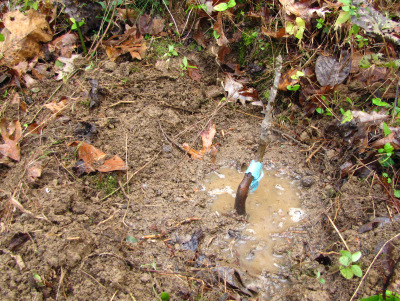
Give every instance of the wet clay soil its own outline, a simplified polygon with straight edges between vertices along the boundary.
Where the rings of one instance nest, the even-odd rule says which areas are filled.
[[[202,188],[207,174],[224,167],[239,169],[255,157],[262,115],[259,108],[238,107],[228,104],[221,106],[220,97],[213,98],[211,91],[220,89],[218,68],[210,57],[196,61],[203,76],[200,84],[180,74],[179,69],[156,70],[153,66],[135,62],[101,63],[93,71],[81,71],[57,89],[61,83],[50,79],[40,83],[40,90],[32,95],[34,102],[27,113],[20,112],[7,98],[3,106],[3,114],[8,120],[19,118],[22,125],[34,119],[38,123],[49,120],[41,135],[29,135],[21,141],[22,161],[1,166],[0,300],[159,300],[160,292],[168,292],[174,300],[349,300],[360,279],[346,280],[337,272],[338,251],[345,248],[324,214],[331,216],[351,249],[362,251],[361,265],[364,271],[374,257],[374,248],[391,237],[400,224],[390,223],[362,234],[357,229],[375,216],[388,215],[380,188],[351,177],[343,186],[340,194],[336,193],[338,181],[334,179],[337,162],[327,158],[324,147],[307,162],[312,152],[312,140],[306,142],[298,139],[306,127],[287,124],[279,131],[294,136],[297,142],[277,133],[264,158],[263,166],[303,185],[298,197],[307,217],[281,234],[283,238],[273,246],[273,253],[281,256],[280,269],[250,273],[236,264],[238,256],[225,256],[235,238],[232,234],[245,235],[248,221],[229,212],[214,213],[209,209],[214,199]],[[66,144],[77,140],[89,142],[107,154],[118,155],[128,163],[128,171],[101,175],[95,173],[78,177],[73,172],[77,154]],[[176,146],[186,142],[201,150],[199,135],[211,119],[218,130],[213,142],[219,145],[214,165],[209,154],[201,160],[192,160]],[[96,78],[107,93],[99,108],[88,110],[89,78]],[[381,272],[373,268],[361,288],[359,297],[378,292]],[[47,102],[60,99],[65,96],[70,106],[57,118],[49,119],[50,111],[40,108]],[[35,161],[41,161],[43,168],[42,177],[35,184],[27,181],[27,167]],[[82,122],[96,125],[97,134],[81,135]],[[322,285],[315,276],[319,270],[327,284]],[[11,202],[11,197],[23,206],[23,211]],[[106,196],[125,183],[129,183],[111,196]],[[398,254],[398,242],[394,242],[394,255]]]

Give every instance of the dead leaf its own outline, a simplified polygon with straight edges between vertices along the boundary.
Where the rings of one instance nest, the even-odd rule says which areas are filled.
[[[275,38],[279,38],[286,37],[284,38],[291,36],[287,33],[286,32],[285,27],[280,28],[278,31],[274,32],[271,31],[264,27],[262,27],[261,30],[262,34],[263,34],[270,37]]]
[[[127,170],[127,167],[124,161],[117,155],[115,155],[115,156],[107,160],[100,166],[96,169],[100,172],[104,172],[103,173],[120,170],[122,171]]]
[[[151,19],[149,14],[143,14],[138,18],[137,23],[138,28],[140,33],[143,35],[147,34],[154,35],[159,34],[164,28],[165,19],[157,18],[158,17]]]
[[[14,10],[5,14],[2,19],[4,26],[2,33],[4,37],[4,41],[0,42],[0,49],[2,49],[3,58],[0,62],[10,67],[12,67],[20,62],[36,57],[42,52],[42,43],[51,41],[52,35],[48,22],[46,20],[46,16],[35,10],[29,10],[23,13],[18,10]]]
[[[229,54],[231,51],[231,49],[229,47],[225,46],[221,46],[219,50],[218,51],[218,59],[220,62],[224,62],[225,56]]]
[[[47,65],[45,64],[38,64],[32,69],[32,73],[33,77],[40,81],[44,79],[47,75],[48,74],[47,69]]]
[[[1,154],[10,158],[16,161],[20,161],[20,150],[19,141],[22,135],[22,130],[20,124],[18,120],[11,121],[7,128],[7,122],[4,117],[0,122],[1,135],[5,143],[0,145],[0,152]]]
[[[310,7],[318,0],[305,0],[301,1],[289,0],[278,0],[282,4],[287,15],[293,15],[297,17],[300,17],[308,23],[310,23],[311,18],[324,17],[326,13],[331,11],[325,7]]]
[[[137,19],[138,11],[133,9],[129,9],[117,8],[116,10],[118,11],[119,17],[123,20],[128,20],[131,22],[128,24],[132,24],[135,23],[136,19]]]
[[[317,59],[315,67],[315,71],[317,79],[321,86],[334,86],[339,84],[343,82],[347,77],[350,73],[351,65],[351,61],[348,56],[344,56],[341,61],[337,61],[333,56],[326,56],[320,55]]]
[[[88,173],[93,172],[97,169],[92,165],[97,163],[106,157],[106,154],[93,146],[87,143],[78,141],[76,141],[71,143],[67,146],[74,147],[78,147],[78,159],[79,159],[83,160],[85,167],[85,172]]]
[[[63,64],[65,64],[61,67],[58,67],[57,64],[55,65],[56,73],[58,74],[56,78],[57,80],[61,80],[70,73],[74,71],[75,68],[74,61],[78,59],[78,60],[82,58],[83,57],[79,54],[75,54],[70,57],[71,58],[62,57],[58,57],[57,60]]]
[[[300,82],[300,77],[292,78],[293,75],[294,77],[299,70],[297,68],[286,71],[282,76],[281,76],[278,87],[278,90],[284,91],[288,91],[287,88],[287,86],[292,85],[292,86]]]
[[[42,166],[41,161],[36,161],[28,167],[27,172],[28,183],[33,183],[37,181],[37,179],[41,177],[42,170]]]
[[[27,133],[36,134],[40,134],[40,133],[43,129],[44,128],[44,124],[40,125],[36,123],[32,123],[28,125],[27,129]]]
[[[205,39],[204,37],[204,33],[200,31],[198,31],[193,37],[193,38],[196,42],[196,43],[204,48],[207,48],[207,44]]]
[[[74,50],[77,46],[78,40],[78,36],[74,33],[67,33],[63,35],[58,37],[49,43],[48,46],[50,52],[56,52],[59,56],[67,58],[71,58],[72,54]]]
[[[371,114],[365,112],[359,111],[351,111],[352,115],[354,118],[358,118],[361,123],[367,123],[371,122],[375,123],[390,118],[390,115],[385,114],[383,113],[379,113],[374,111],[370,113]]]
[[[211,149],[213,139],[216,133],[216,125],[210,122],[208,126],[207,130],[203,131],[201,134],[202,141],[203,145],[203,149],[201,151],[202,154],[204,154],[210,151],[210,147]]]
[[[128,28],[123,35],[117,35],[112,37],[108,40],[103,42],[106,47],[106,52],[108,57],[110,61],[114,61],[120,56],[129,52],[132,58],[140,60],[144,58],[147,48],[146,43],[143,38],[139,31],[134,27],[128,27]]]
[[[127,166],[121,158],[117,156],[115,156],[110,159],[104,161],[106,154],[100,150],[93,146],[87,143],[79,141],[74,141],[67,146],[74,147],[78,147],[78,158],[84,162],[84,170],[83,172],[87,173],[94,172],[96,169],[100,172],[108,172],[118,170],[126,170]]]
[[[213,28],[217,33],[220,36],[217,38],[217,42],[218,46],[226,46],[230,43],[229,42],[224,33],[223,29],[222,16],[222,12],[219,12],[217,18],[217,20],[214,25]]]
[[[52,113],[59,115],[61,115],[60,112],[64,109],[67,104],[67,98],[65,97],[57,103],[56,101],[51,101],[53,102],[44,105],[44,107],[45,107],[52,111]]]
[[[242,105],[246,105],[247,102],[252,102],[258,100],[258,95],[257,91],[253,88],[247,88],[246,86],[239,82],[234,80],[231,75],[227,72],[225,80],[224,89],[228,94],[227,99],[230,100],[235,101],[239,100]]]
[[[399,32],[400,23],[394,21],[384,15],[369,5],[366,1],[360,0],[354,0],[351,5],[355,5],[358,9],[357,14],[351,17],[351,22],[354,24],[359,26],[365,30],[367,34],[373,34],[384,37],[391,40],[394,44],[400,45],[400,36],[395,31]]]
[[[192,80],[197,81],[199,82],[201,79],[201,75],[199,70],[196,65],[191,63],[190,66],[197,67],[195,68],[188,68],[188,73],[190,77]]]
[[[400,148],[400,141],[397,133],[393,132],[390,133],[390,134],[385,137],[378,140],[371,144],[371,147],[378,149],[383,148],[385,144],[390,143],[394,150],[399,150]]]
[[[202,150],[198,151],[190,147],[187,143],[183,143],[182,148],[187,152],[188,152],[192,159],[202,159],[203,155],[211,151],[212,143],[213,139],[216,133],[216,126],[210,122],[207,129],[201,133],[202,143],[203,145]]]

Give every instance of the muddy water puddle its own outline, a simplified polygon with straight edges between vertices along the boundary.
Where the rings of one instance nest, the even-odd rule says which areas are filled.
[[[240,233],[230,233],[227,238],[230,239],[229,247],[222,250],[226,256],[236,257],[236,261],[242,269],[246,270],[249,274],[259,275],[264,272],[278,272],[279,268],[282,264],[282,256],[274,254],[274,247],[276,243],[283,240],[288,241],[285,233],[289,228],[295,226],[304,216],[304,212],[300,207],[299,191],[295,184],[283,177],[278,177],[274,171],[264,171],[264,176],[261,180],[258,188],[255,192],[249,193],[246,203],[246,210],[248,223]],[[215,200],[210,209],[217,214],[232,212],[236,190],[244,175],[231,168],[224,168],[211,174],[207,177],[205,185],[208,192]]]

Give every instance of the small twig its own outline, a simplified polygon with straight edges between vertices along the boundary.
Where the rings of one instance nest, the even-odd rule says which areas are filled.
[[[110,301],[112,301],[118,292],[118,291],[117,289],[111,298]]]
[[[63,283],[64,278],[66,273],[64,269],[63,268],[62,266],[61,268],[61,272],[60,279],[58,284],[56,296],[56,300],[58,300],[59,294],[60,289]]]
[[[164,0],[162,0],[162,2],[166,8],[171,17],[172,20],[175,26],[178,36],[179,38],[181,35],[178,28],[177,24],[171,12],[166,4]]]
[[[348,251],[351,252],[346,242],[338,229],[331,219],[327,214],[325,214],[335,230],[338,234],[345,246]]]
[[[105,223],[113,218],[114,218],[114,216],[118,213],[119,213],[120,210],[116,210],[112,215],[105,220],[102,221],[97,224],[97,226],[101,226],[100,225]]]
[[[105,289],[106,289],[106,287],[100,283],[97,279],[85,271],[81,269],[81,272],[85,274],[98,284]]]
[[[42,214],[44,216],[37,216],[35,215],[30,211],[24,208],[20,202],[13,197],[10,197],[10,202],[22,212],[28,215],[37,219],[45,220],[50,223],[52,222],[46,217]]]
[[[317,147],[317,149],[310,154],[306,160],[306,163],[310,163],[309,162],[314,155],[323,147],[325,143],[323,143],[325,142],[321,143],[321,145]]]
[[[101,42],[102,42],[110,27],[117,7],[116,3],[115,3],[110,20],[103,34],[99,40],[98,41],[92,52],[91,51],[92,47],[89,49],[88,54],[90,54],[95,53]],[[113,2],[110,2],[110,5],[112,5]],[[108,15],[108,12],[107,13]]]
[[[360,288],[362,284],[372,267],[375,262],[380,254],[388,243],[400,236],[400,233],[398,233],[393,237],[391,238],[387,241],[384,244],[380,249],[369,266],[363,277],[360,281],[358,286],[357,287],[350,300],[351,301],[354,299]]]
[[[159,121],[158,119],[157,121],[159,126],[162,133],[166,139],[168,141],[173,145],[179,149],[181,151],[185,153],[188,153],[185,149],[176,142],[166,134],[162,127],[160,122]]]
[[[118,102],[108,106],[108,108],[111,108],[121,104],[127,104],[136,103],[136,101],[120,101]]]

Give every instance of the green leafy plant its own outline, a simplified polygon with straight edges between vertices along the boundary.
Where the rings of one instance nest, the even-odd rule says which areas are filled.
[[[382,294],[372,296],[365,298],[363,298],[359,301],[385,301],[383,300],[390,301],[400,301],[400,295],[394,292],[392,292],[388,290],[386,290],[385,294],[386,296],[386,300],[382,295]]]
[[[81,44],[85,55],[87,55],[87,51],[86,46],[84,42],[84,40],[80,27],[84,25],[85,23],[85,21],[83,17],[82,20],[78,22],[73,18],[72,17],[68,19],[70,20],[72,24],[71,29],[77,31],[80,38]]]
[[[306,26],[304,19],[300,18],[301,17],[296,17],[296,21],[295,19],[296,24],[290,23],[292,22],[287,22],[286,25],[285,29],[288,34],[293,35],[299,40],[299,44],[300,43],[303,37]]]
[[[223,3],[217,4],[217,5],[213,7],[215,11],[224,11],[228,9],[232,8],[236,6],[236,4],[235,0],[229,0],[229,2],[227,3]]]
[[[353,264],[356,262],[360,259],[362,255],[360,251],[358,251],[352,254],[348,251],[344,250],[339,251],[342,255],[339,259],[340,267],[340,271],[343,276],[347,279],[351,279],[354,275],[358,277],[362,277],[362,271],[359,265],[357,264]]]
[[[38,10],[39,1],[24,0],[24,4],[22,8],[23,11],[26,11],[31,9]]]
[[[178,56],[178,54],[176,50],[175,51],[175,46],[173,45],[168,45],[168,52],[165,53],[164,56],[172,57],[173,56]]]

